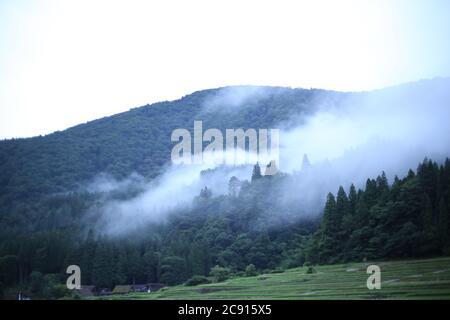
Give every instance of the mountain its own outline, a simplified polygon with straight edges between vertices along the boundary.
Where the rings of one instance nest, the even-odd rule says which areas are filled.
[[[136,108],[123,113],[93,121],[44,136],[0,141],[0,208],[9,207],[9,204],[38,198],[43,195],[74,190],[81,184],[86,183],[100,173],[106,172],[119,179],[136,172],[147,178],[153,178],[162,172],[162,168],[169,162],[172,145],[170,138],[173,130],[177,128],[186,128],[192,131],[194,120],[203,120],[203,128],[270,128],[279,123],[289,121],[292,117],[313,112],[314,100],[327,96],[337,101],[348,94],[318,90],[312,90],[266,87],[229,87],[196,92],[175,101],[157,103]],[[217,110],[230,107],[226,105],[214,106],[213,111],[207,108],[208,102],[235,88],[252,91],[253,98],[246,103],[246,108],[233,109],[229,112],[220,112],[217,117]]]

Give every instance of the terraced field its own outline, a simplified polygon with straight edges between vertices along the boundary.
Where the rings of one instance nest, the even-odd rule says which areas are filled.
[[[315,267],[316,273],[310,274],[306,273],[307,268],[299,268],[287,270],[283,273],[258,275],[254,277],[245,277],[235,278],[219,283],[191,287],[182,285],[167,288],[155,293],[138,293],[119,296],[111,296],[107,299],[450,299],[450,257],[442,258],[414,260],[377,262],[367,263],[356,263],[322,266]],[[366,272],[367,266],[371,264],[377,264],[381,269],[381,290],[368,290],[366,283],[369,276]]]

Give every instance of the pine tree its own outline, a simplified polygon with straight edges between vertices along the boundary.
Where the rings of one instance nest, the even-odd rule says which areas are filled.
[[[426,194],[430,197],[431,203],[435,205],[437,202],[437,194],[438,174],[439,170],[437,164],[431,161],[432,160],[425,159],[423,163],[418,166],[417,172],[417,176],[419,179],[421,185]]]
[[[363,193],[359,193],[358,199],[355,210],[352,223],[353,227],[348,244],[347,245],[346,250],[351,252],[346,252],[346,256],[354,260],[364,258],[371,254],[369,249],[368,251],[368,244],[371,234],[370,229],[368,225],[369,217],[369,211],[365,202],[364,198]]]
[[[259,163],[256,163],[253,169],[252,176],[251,178],[252,182],[261,178],[262,177],[261,173],[261,169],[259,165]]]
[[[355,216],[356,228],[362,228],[368,225],[369,217],[369,210],[367,205],[365,201],[365,198],[362,193],[358,198],[358,201],[355,210]]]
[[[423,229],[427,232],[431,232],[433,225],[433,210],[431,200],[428,194],[424,193],[422,199],[422,217]]]
[[[383,202],[384,204],[389,198],[389,187],[387,178],[385,172],[383,171],[381,176],[378,176],[376,181],[378,197],[379,197],[379,201]]]
[[[337,221],[336,206],[336,201],[334,195],[330,192],[327,197],[321,228],[321,238],[318,244],[318,256],[320,262],[332,262],[335,257],[337,253],[337,247],[338,241],[337,236],[339,229]]]
[[[354,215],[356,211],[356,207],[358,199],[358,197],[355,186],[352,184],[351,184],[349,192],[349,197],[348,195],[349,201],[350,211],[352,215]]]
[[[113,278],[112,276],[114,269],[109,249],[107,244],[103,241],[96,247],[95,255],[93,263],[92,278],[94,285],[100,288],[111,288],[113,285]]]
[[[376,181],[371,179],[367,179],[366,183],[366,187],[364,192],[365,202],[369,209],[370,208],[376,204],[378,200],[378,190],[377,186]]]
[[[89,285],[93,283],[93,276],[92,278],[93,270],[93,263],[95,255],[97,244],[94,238],[94,234],[93,229],[89,230],[87,238],[85,242],[82,246],[82,256],[81,260],[80,267],[83,273],[81,279],[83,285]]]
[[[425,193],[423,193],[421,202],[420,207],[421,207],[420,214],[420,218],[417,224],[419,226],[421,226],[421,232],[420,241],[421,243],[416,245],[420,254],[438,254],[439,250],[439,236],[438,231],[435,220],[433,214],[433,208],[430,197]]]
[[[230,178],[228,188],[228,192],[231,197],[236,197],[238,194],[241,182],[240,181],[237,177],[234,176]]]
[[[415,172],[411,169],[408,170],[407,179],[411,179],[415,177],[416,176]]]
[[[336,201],[336,223],[339,229],[336,235],[336,239],[337,241],[336,246],[336,250],[338,250],[338,255],[336,256],[340,259],[343,258],[345,253],[344,248],[350,236],[353,225],[353,219],[350,207],[350,203],[346,194],[343,187],[341,186],[338,191]]]
[[[301,172],[302,171],[308,170],[311,166],[309,159],[307,155],[308,154],[304,154],[302,162]]]
[[[114,284],[117,285],[125,284],[127,280],[127,256],[125,251],[123,248],[119,248],[115,259],[114,272]]]
[[[142,261],[141,256],[138,249],[137,248],[133,248],[128,254],[127,267],[128,275],[128,279],[131,283],[135,284],[145,280],[146,276],[145,277],[144,265]]]
[[[200,198],[205,199],[210,199],[212,196],[212,191],[205,186],[205,188],[202,188],[200,194]]]
[[[336,203],[336,222],[338,227],[342,227],[341,225],[343,217],[350,213],[350,204],[348,198],[344,189],[342,186],[340,186],[337,194]]]
[[[448,232],[449,234],[448,208],[443,197],[441,197],[439,205],[439,217],[438,230],[440,242],[443,249],[445,249],[448,244],[449,237]]]

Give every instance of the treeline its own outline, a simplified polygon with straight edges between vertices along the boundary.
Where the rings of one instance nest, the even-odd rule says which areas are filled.
[[[411,170],[404,179],[396,178],[390,186],[384,173],[375,179],[368,179],[364,190],[358,190],[352,185],[347,194],[341,186],[336,195],[328,194],[321,225],[313,236],[306,252],[306,259],[314,263],[334,263],[344,261],[359,261],[365,259],[372,259],[448,255],[450,251],[450,240],[449,228],[450,214],[449,210],[450,200],[450,163],[448,159],[440,166],[435,162],[427,159],[419,165],[416,173]]]

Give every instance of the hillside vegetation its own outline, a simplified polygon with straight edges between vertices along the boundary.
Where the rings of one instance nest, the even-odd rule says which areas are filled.
[[[59,298],[70,294],[64,287],[67,266],[74,264],[81,267],[83,284],[110,289],[117,285],[154,282],[175,286],[189,281],[193,282],[220,273],[236,277],[249,270],[261,274],[300,267],[306,264],[318,265],[367,261],[448,256],[450,251],[450,159],[423,159],[405,174],[388,181],[385,172],[375,173],[357,187],[350,183],[330,191],[323,182],[336,179],[340,172],[325,171],[327,165],[310,165],[299,171],[265,176],[263,163],[241,169],[248,171],[244,179],[215,174],[224,168],[203,171],[200,175],[201,192],[189,194],[188,205],[174,210],[159,220],[140,222],[139,217],[154,215],[153,202],[143,209],[131,206],[126,220],[120,220],[129,229],[123,234],[109,233],[104,224],[118,221],[106,203],[121,203],[145,194],[143,184],[163,173],[169,160],[171,147],[170,134],[175,127],[191,129],[195,120],[202,120],[204,128],[269,128],[279,125],[289,129],[294,121],[297,126],[318,108],[338,108],[347,99],[361,99],[367,93],[341,93],[319,90],[251,87],[259,93],[244,103],[246,107],[223,110],[223,90],[216,89],[197,92],[176,101],[159,103],[134,109],[118,115],[98,120],[43,137],[0,141],[0,296],[21,291],[38,298]],[[131,181],[127,188],[109,191],[91,191],[85,185],[102,172],[117,179],[128,178],[134,171],[140,178]],[[414,85],[421,91],[429,92],[420,103],[432,97],[434,81]],[[207,183],[218,178],[227,191],[218,192]],[[182,194],[174,192],[159,206],[175,203]],[[320,198],[311,200],[308,189],[319,189]],[[295,269],[280,276],[304,272],[304,269]],[[313,170],[313,180],[307,180],[308,170]],[[316,179],[315,172],[321,172],[321,179]]]
[[[303,300],[312,299],[450,299],[450,258],[438,258],[434,259],[389,261],[327,265],[314,267],[316,272],[311,274],[307,273],[308,268],[304,267],[287,270],[283,273],[275,273],[263,274],[251,277],[236,277],[221,283],[195,286],[196,287],[182,286],[169,287],[154,293],[138,293],[107,297],[103,299],[194,299],[198,300],[223,299],[299,299]],[[369,276],[366,272],[367,266],[374,263],[381,268],[381,290],[369,290],[365,284]]]

